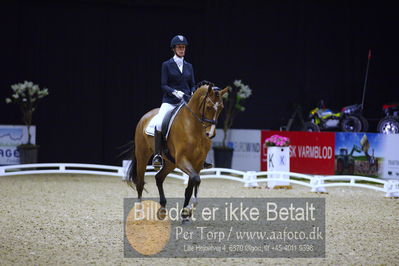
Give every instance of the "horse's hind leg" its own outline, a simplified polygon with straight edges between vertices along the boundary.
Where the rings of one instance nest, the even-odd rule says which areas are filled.
[[[159,219],[164,219],[166,215],[166,210],[165,208],[167,203],[166,198],[164,194],[163,184],[166,177],[175,167],[175,165],[167,161],[164,161],[164,165],[162,169],[157,173],[155,177],[157,186],[159,192],[160,200],[160,204],[161,206],[157,214]]]
[[[152,154],[150,150],[145,148],[141,147],[144,143],[140,144],[142,145],[136,145],[136,150],[137,170],[137,178],[136,187],[139,201],[141,201],[143,189],[144,189],[144,183],[145,185],[144,178],[147,164]]]
[[[175,167],[175,165],[169,162],[165,161],[165,163],[162,169],[157,173],[155,177],[157,186],[159,192],[160,198],[160,203],[161,207],[165,207],[167,202],[165,197],[163,187],[163,183],[166,177]]]

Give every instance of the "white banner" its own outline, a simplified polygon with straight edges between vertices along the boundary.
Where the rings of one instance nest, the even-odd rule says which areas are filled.
[[[227,142],[227,146],[234,148],[232,164],[232,169],[240,170],[245,171],[260,171],[260,148],[261,130],[256,130],[232,129],[228,131]],[[212,146],[221,146],[223,138],[223,130],[217,128],[217,133],[215,137],[212,142]],[[208,154],[207,161],[210,162],[214,162],[213,152],[212,148]]]
[[[28,142],[28,134],[26,126],[16,125],[18,126],[10,125],[0,125],[0,165],[19,164],[19,154],[16,148],[18,145],[23,144]],[[36,133],[36,127],[32,125],[30,129],[31,135],[31,143],[35,145]]]
[[[399,180],[399,134],[394,134],[390,135],[384,135],[385,140],[384,143],[384,149],[383,147],[384,157],[383,164],[382,173],[381,177],[385,179],[392,179]]]

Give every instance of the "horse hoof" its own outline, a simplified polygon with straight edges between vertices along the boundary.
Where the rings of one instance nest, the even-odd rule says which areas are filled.
[[[183,208],[181,212],[181,216],[183,219],[183,220],[187,218],[192,216],[192,211],[191,209],[186,207],[187,208]]]
[[[158,209],[157,214],[157,218],[160,220],[164,220],[166,217],[167,213],[166,208],[162,207]]]
[[[189,225],[190,224],[190,220],[187,218],[183,218],[182,221],[182,225]]]

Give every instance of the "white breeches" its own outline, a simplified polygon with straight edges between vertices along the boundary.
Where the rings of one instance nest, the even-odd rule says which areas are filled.
[[[173,110],[176,106],[168,103],[162,103],[162,104],[158,113],[154,118],[155,125],[155,129],[159,131],[161,131],[162,127],[162,122],[166,114],[167,113]]]

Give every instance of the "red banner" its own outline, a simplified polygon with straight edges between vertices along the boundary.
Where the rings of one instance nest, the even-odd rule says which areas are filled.
[[[329,132],[302,132],[280,131],[272,131],[262,130],[261,137],[261,171],[267,171],[267,148],[265,144],[266,139],[273,135],[278,135],[290,138],[290,171],[293,172],[309,174],[334,175],[335,145],[335,133]]]

